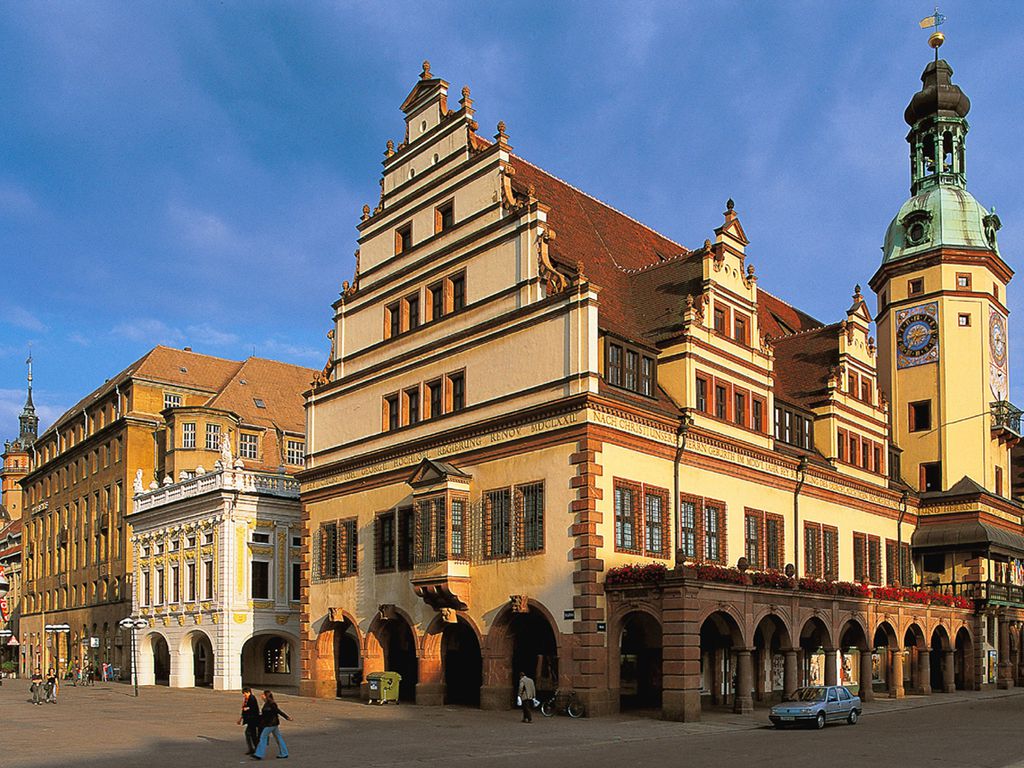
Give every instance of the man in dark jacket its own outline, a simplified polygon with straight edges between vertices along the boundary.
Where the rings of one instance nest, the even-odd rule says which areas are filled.
[[[243,706],[238,721],[239,725],[245,724],[245,736],[247,747],[246,755],[253,755],[259,742],[260,720],[260,710],[258,701],[248,686],[242,689],[243,695]]]

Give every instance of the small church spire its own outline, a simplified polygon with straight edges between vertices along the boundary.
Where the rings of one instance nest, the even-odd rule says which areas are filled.
[[[26,361],[27,371],[27,397],[25,405],[19,419],[19,440],[25,449],[37,439],[39,419],[36,414],[32,394],[33,378],[32,367],[33,359],[30,348],[29,356]]]

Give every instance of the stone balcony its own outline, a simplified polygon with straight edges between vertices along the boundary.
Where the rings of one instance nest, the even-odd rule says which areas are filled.
[[[167,483],[157,489],[135,493],[133,510],[135,514],[170,504],[185,499],[217,491],[231,491],[293,499],[299,499],[299,482],[289,475],[233,469],[222,469],[176,482]]]

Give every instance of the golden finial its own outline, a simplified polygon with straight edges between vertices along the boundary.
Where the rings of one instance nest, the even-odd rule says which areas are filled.
[[[946,36],[938,29],[948,18],[939,12],[938,6],[935,6],[934,13],[918,22],[920,27],[926,29],[931,28],[934,30],[928,39],[928,43],[935,51],[936,61],[938,58],[938,50],[944,42]]]
[[[420,75],[421,79],[431,79],[430,64],[429,60],[424,60],[422,64],[422,71]]]

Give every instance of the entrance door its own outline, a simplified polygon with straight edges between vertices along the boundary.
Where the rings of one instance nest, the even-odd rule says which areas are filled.
[[[480,702],[480,687],[482,683],[482,654],[476,635],[465,622],[446,625],[442,639],[442,659],[445,687],[445,704],[479,706]]]

